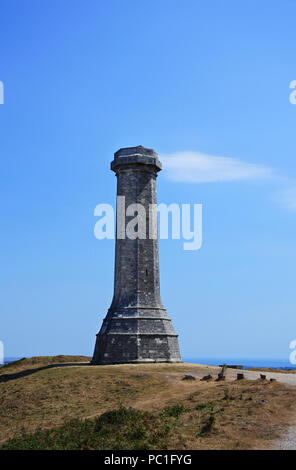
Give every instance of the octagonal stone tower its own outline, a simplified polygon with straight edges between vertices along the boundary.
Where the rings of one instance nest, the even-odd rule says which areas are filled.
[[[154,150],[140,147],[124,148],[117,151],[111,164],[111,168],[117,175],[117,196],[125,196],[125,209],[132,204],[141,204],[145,209],[144,221],[145,237],[139,232],[137,238],[132,239],[125,234],[126,228],[129,222],[134,216],[125,216],[122,223],[122,207],[118,208],[124,198],[117,198],[117,230],[115,254],[115,267],[114,294],[111,306],[97,336],[94,354],[92,360],[92,364],[136,363],[147,362],[181,362],[177,335],[161,301],[159,279],[159,259],[157,225],[157,218],[155,211],[151,211],[151,205],[156,204],[156,177],[162,167],[157,154]]]

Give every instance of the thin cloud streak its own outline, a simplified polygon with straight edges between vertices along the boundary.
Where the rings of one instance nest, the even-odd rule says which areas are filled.
[[[286,176],[282,176],[272,169],[263,165],[247,163],[235,158],[215,156],[192,151],[183,151],[179,152],[160,155],[167,178],[175,182],[190,183],[208,183],[223,182],[261,180],[268,180],[283,187],[275,192],[273,199],[276,203],[287,210],[296,212],[296,181]]]
[[[277,192],[276,197],[278,203],[283,207],[291,211],[296,211],[296,184],[295,186],[283,189]]]
[[[163,154],[159,157],[164,164],[164,168],[169,179],[174,181],[188,183],[205,183],[248,180],[269,179],[274,176],[272,169],[261,165],[247,163],[235,158],[214,156],[197,152],[185,151],[169,154]]]

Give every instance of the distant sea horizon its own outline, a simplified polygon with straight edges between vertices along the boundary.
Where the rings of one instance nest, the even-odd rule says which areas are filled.
[[[261,368],[265,368],[290,369],[296,369],[296,365],[290,363],[289,359],[277,358],[228,358],[224,357],[220,358],[196,358],[184,357],[183,360],[185,362],[197,364],[204,364],[214,366],[219,366],[223,364],[234,365],[242,365],[245,370],[252,367]]]
[[[202,364],[214,366],[220,366],[221,364],[236,365],[241,365],[245,370],[252,367],[263,368],[274,368],[286,370],[287,369],[296,369],[296,365],[290,363],[289,359],[277,358],[269,359],[271,358],[228,358],[224,357],[220,358],[209,358],[203,357],[197,358],[187,357],[183,357],[183,361],[189,363],[198,364]],[[6,357],[3,365],[15,361],[19,360],[23,357]]]

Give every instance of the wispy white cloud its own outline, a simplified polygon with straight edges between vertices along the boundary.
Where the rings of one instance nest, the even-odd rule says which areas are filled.
[[[276,199],[279,204],[283,207],[291,211],[296,211],[296,183],[295,186],[293,186],[279,190],[276,194]]]
[[[261,179],[267,179],[273,177],[273,170],[267,167],[261,165],[244,162],[238,159],[226,157],[222,157],[190,151],[183,151],[170,154],[162,154],[160,157],[166,171],[168,178],[175,181],[189,183],[202,183]]]
[[[265,180],[273,183],[273,201],[278,205],[288,210],[296,212],[296,181],[292,178],[280,174],[276,171],[266,166],[247,162],[235,158],[215,156],[198,152],[190,151],[182,151],[174,153],[160,155],[166,175],[172,181],[187,183],[206,183],[225,182],[249,180]]]

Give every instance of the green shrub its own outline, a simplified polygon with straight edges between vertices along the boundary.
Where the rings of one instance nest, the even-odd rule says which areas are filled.
[[[209,417],[207,421],[202,428],[201,433],[201,434],[205,435],[209,434],[212,430],[216,420],[214,412],[211,412]]]
[[[38,431],[30,435],[24,434],[20,437],[7,441],[0,449],[21,450],[71,450],[69,449],[78,450],[90,449],[103,450],[133,450],[150,449],[154,447],[163,448],[167,448],[167,439],[173,428],[172,424],[164,416],[140,411],[130,408],[120,407],[119,409],[108,411],[104,413],[95,419],[82,421],[80,420],[72,420],[55,429],[44,431]]]
[[[213,410],[215,405],[214,403],[210,402],[201,402],[196,405],[196,410],[200,411],[206,409],[208,409]]]
[[[165,416],[178,418],[182,413],[186,412],[186,409],[183,404],[178,404],[170,406],[169,406],[163,409],[163,415]]]

